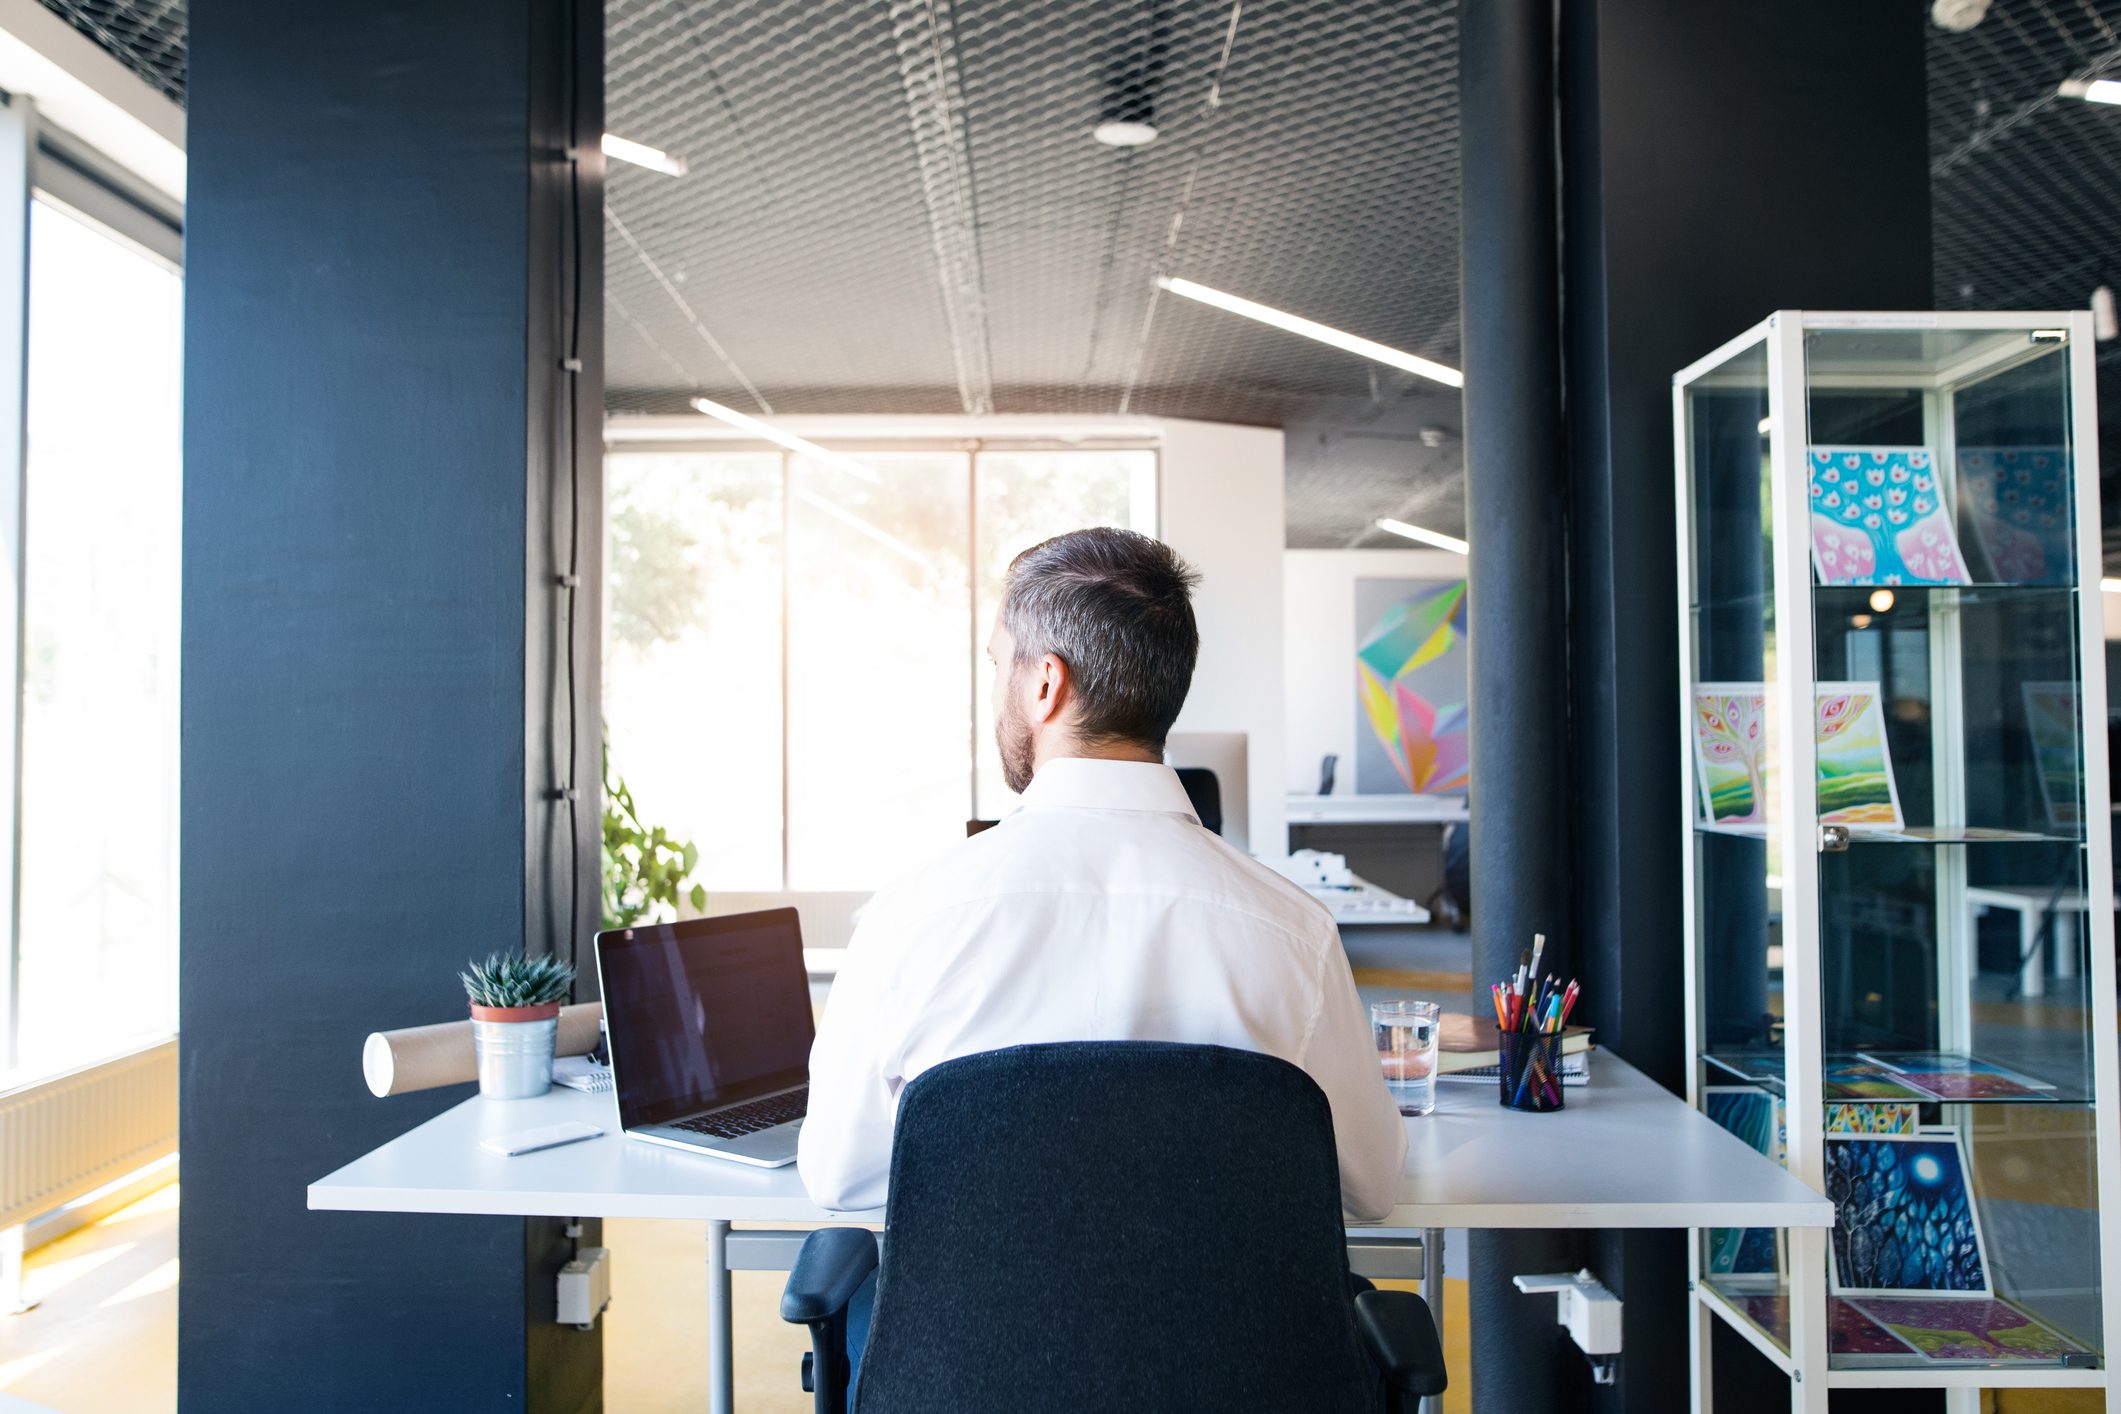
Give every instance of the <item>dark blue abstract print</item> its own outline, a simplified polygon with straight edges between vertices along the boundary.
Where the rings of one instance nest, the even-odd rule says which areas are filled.
[[[1831,1231],[1837,1291],[1884,1293],[1954,1292],[1990,1293],[1962,1149],[1956,1136],[1939,1134],[1900,1138],[1827,1138],[1825,1152],[1827,1193],[1836,1206],[1836,1227]]]

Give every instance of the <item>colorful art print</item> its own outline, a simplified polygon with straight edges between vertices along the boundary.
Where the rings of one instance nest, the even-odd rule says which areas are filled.
[[[1814,568],[1822,585],[1965,585],[1971,581],[1954,534],[1951,512],[1942,502],[1932,456],[1926,448],[1897,446],[1815,446],[1809,449],[1809,504]]]
[[[1359,711],[1369,739],[1358,737],[1357,788],[1360,792],[1450,793],[1468,790],[1470,758],[1466,640],[1466,582],[1357,580],[1357,622],[1362,632],[1355,651]]]
[[[1838,1298],[1829,1298],[1830,1348],[1832,1354],[1850,1356],[1909,1356],[1917,1353],[1915,1348],[1881,1324],[1856,1303]]]
[[[1957,1052],[1917,1052],[1913,1053],[1868,1053],[1862,1058],[1888,1068],[1899,1079],[1939,1101],[1998,1099],[2053,1100],[2054,1085]]]
[[[1874,1135],[1910,1135],[1916,1133],[1919,1120],[1919,1108],[1916,1104],[1892,1102],[1853,1103],[1847,1102],[1829,1102],[1824,1108],[1826,1134]]]
[[[1706,1058],[1719,1068],[1746,1080],[1781,1085],[1784,1077],[1784,1055],[1777,1049],[1750,1049],[1709,1054]]]
[[[2073,831],[2081,827],[2083,774],[2079,750],[2084,721],[2076,682],[2024,682],[2021,691],[2043,801],[2050,824]]]
[[[1823,1098],[1828,1101],[1918,1102],[1931,1098],[1898,1076],[1887,1067],[1860,1057],[1828,1057],[1823,1074]]]
[[[2071,454],[2064,447],[2047,446],[2015,448],[1961,448],[1957,454],[1958,500],[1966,515],[1974,544],[1992,579],[2003,583],[2060,585],[2069,583],[2073,565],[2072,542],[2074,532]]]
[[[2089,1353],[2086,1348],[2008,1302],[1996,1299],[1939,1297],[1930,1299],[1863,1299],[1859,1304],[1866,1314],[1931,1361],[1941,1363],[2062,1363],[2067,1357]]]
[[[1817,797],[1820,823],[1858,828],[1898,829],[1903,823],[1885,734],[1882,691],[1876,682],[1824,682],[1817,685]]]
[[[1759,682],[1701,683],[1694,692],[1693,728],[1698,779],[1710,823],[1725,826],[1765,826],[1767,816],[1765,687]]]
[[[1957,1135],[1920,1134],[1913,1136],[1829,1136],[1825,1142],[1826,1193],[1837,1209],[1830,1248],[1833,1294],[1857,1296],[1926,1296],[1944,1293],[1992,1296],[1964,1148]]]
[[[1708,1117],[1759,1153],[1787,1165],[1787,1125],[1782,1102],[1766,1090],[1752,1086],[1705,1086],[1704,1109]],[[1712,1275],[1770,1275],[1782,1272],[1779,1230],[1771,1228],[1717,1228],[1707,1232],[1707,1268]]]

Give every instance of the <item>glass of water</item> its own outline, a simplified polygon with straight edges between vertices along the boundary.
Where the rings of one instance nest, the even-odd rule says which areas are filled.
[[[1434,1002],[1400,1000],[1373,1003],[1370,1009],[1374,1040],[1387,1086],[1403,1115],[1426,1115],[1435,1108],[1435,1075],[1440,1007]]]

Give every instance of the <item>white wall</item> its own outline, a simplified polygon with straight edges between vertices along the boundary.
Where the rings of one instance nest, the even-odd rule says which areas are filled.
[[[1282,563],[1284,552],[1284,438],[1279,430],[1168,420],[1161,425],[1160,534],[1203,576],[1194,602],[1203,644],[1191,692],[1176,731],[1242,731],[1248,735],[1248,831],[1252,852],[1271,856],[1286,851],[1285,785],[1273,763],[1283,760]]]
[[[1339,756],[1335,794],[1353,794],[1357,700],[1354,649],[1355,622],[1353,585],[1358,578],[1456,579],[1465,577],[1467,559],[1445,550],[1287,550],[1282,555],[1284,720],[1286,773],[1280,786],[1289,793],[1308,794],[1316,792],[1321,758],[1330,752]],[[1255,753],[1255,778],[1268,775],[1265,758]]]

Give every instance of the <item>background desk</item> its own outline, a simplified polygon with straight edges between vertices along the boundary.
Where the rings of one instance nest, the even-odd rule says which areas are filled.
[[[1310,848],[1344,855],[1355,873],[1402,897],[1427,901],[1441,887],[1443,875],[1443,835],[1448,826],[1468,820],[1467,802],[1457,796],[1351,795],[1290,795],[1285,802],[1289,851]]]
[[[1540,1116],[1503,1110],[1488,1086],[1442,1085],[1435,1114],[1406,1121],[1411,1141],[1398,1204],[1382,1223],[1350,1227],[1351,1250],[1389,1252],[1391,1241],[1424,1238],[1425,1289],[1440,1293],[1443,1228],[1829,1227],[1833,1205],[1615,1056],[1598,1055],[1589,1086],[1569,1091],[1564,1112]],[[310,1209],[467,1214],[622,1217],[694,1220],[708,1225],[710,1408],[720,1414],[733,1408],[729,1270],[786,1267],[802,1233],[730,1231],[732,1222],[881,1223],[882,1210],[838,1214],[810,1203],[794,1168],[759,1170],[621,1138],[611,1099],[558,1088],[538,1100],[495,1103],[473,1097],[308,1186]],[[609,1132],[599,1139],[507,1160],[477,1147],[479,1137],[573,1119],[602,1124]],[[1541,1153],[1569,1155],[1568,1163],[1525,1162],[1536,1146]]]

